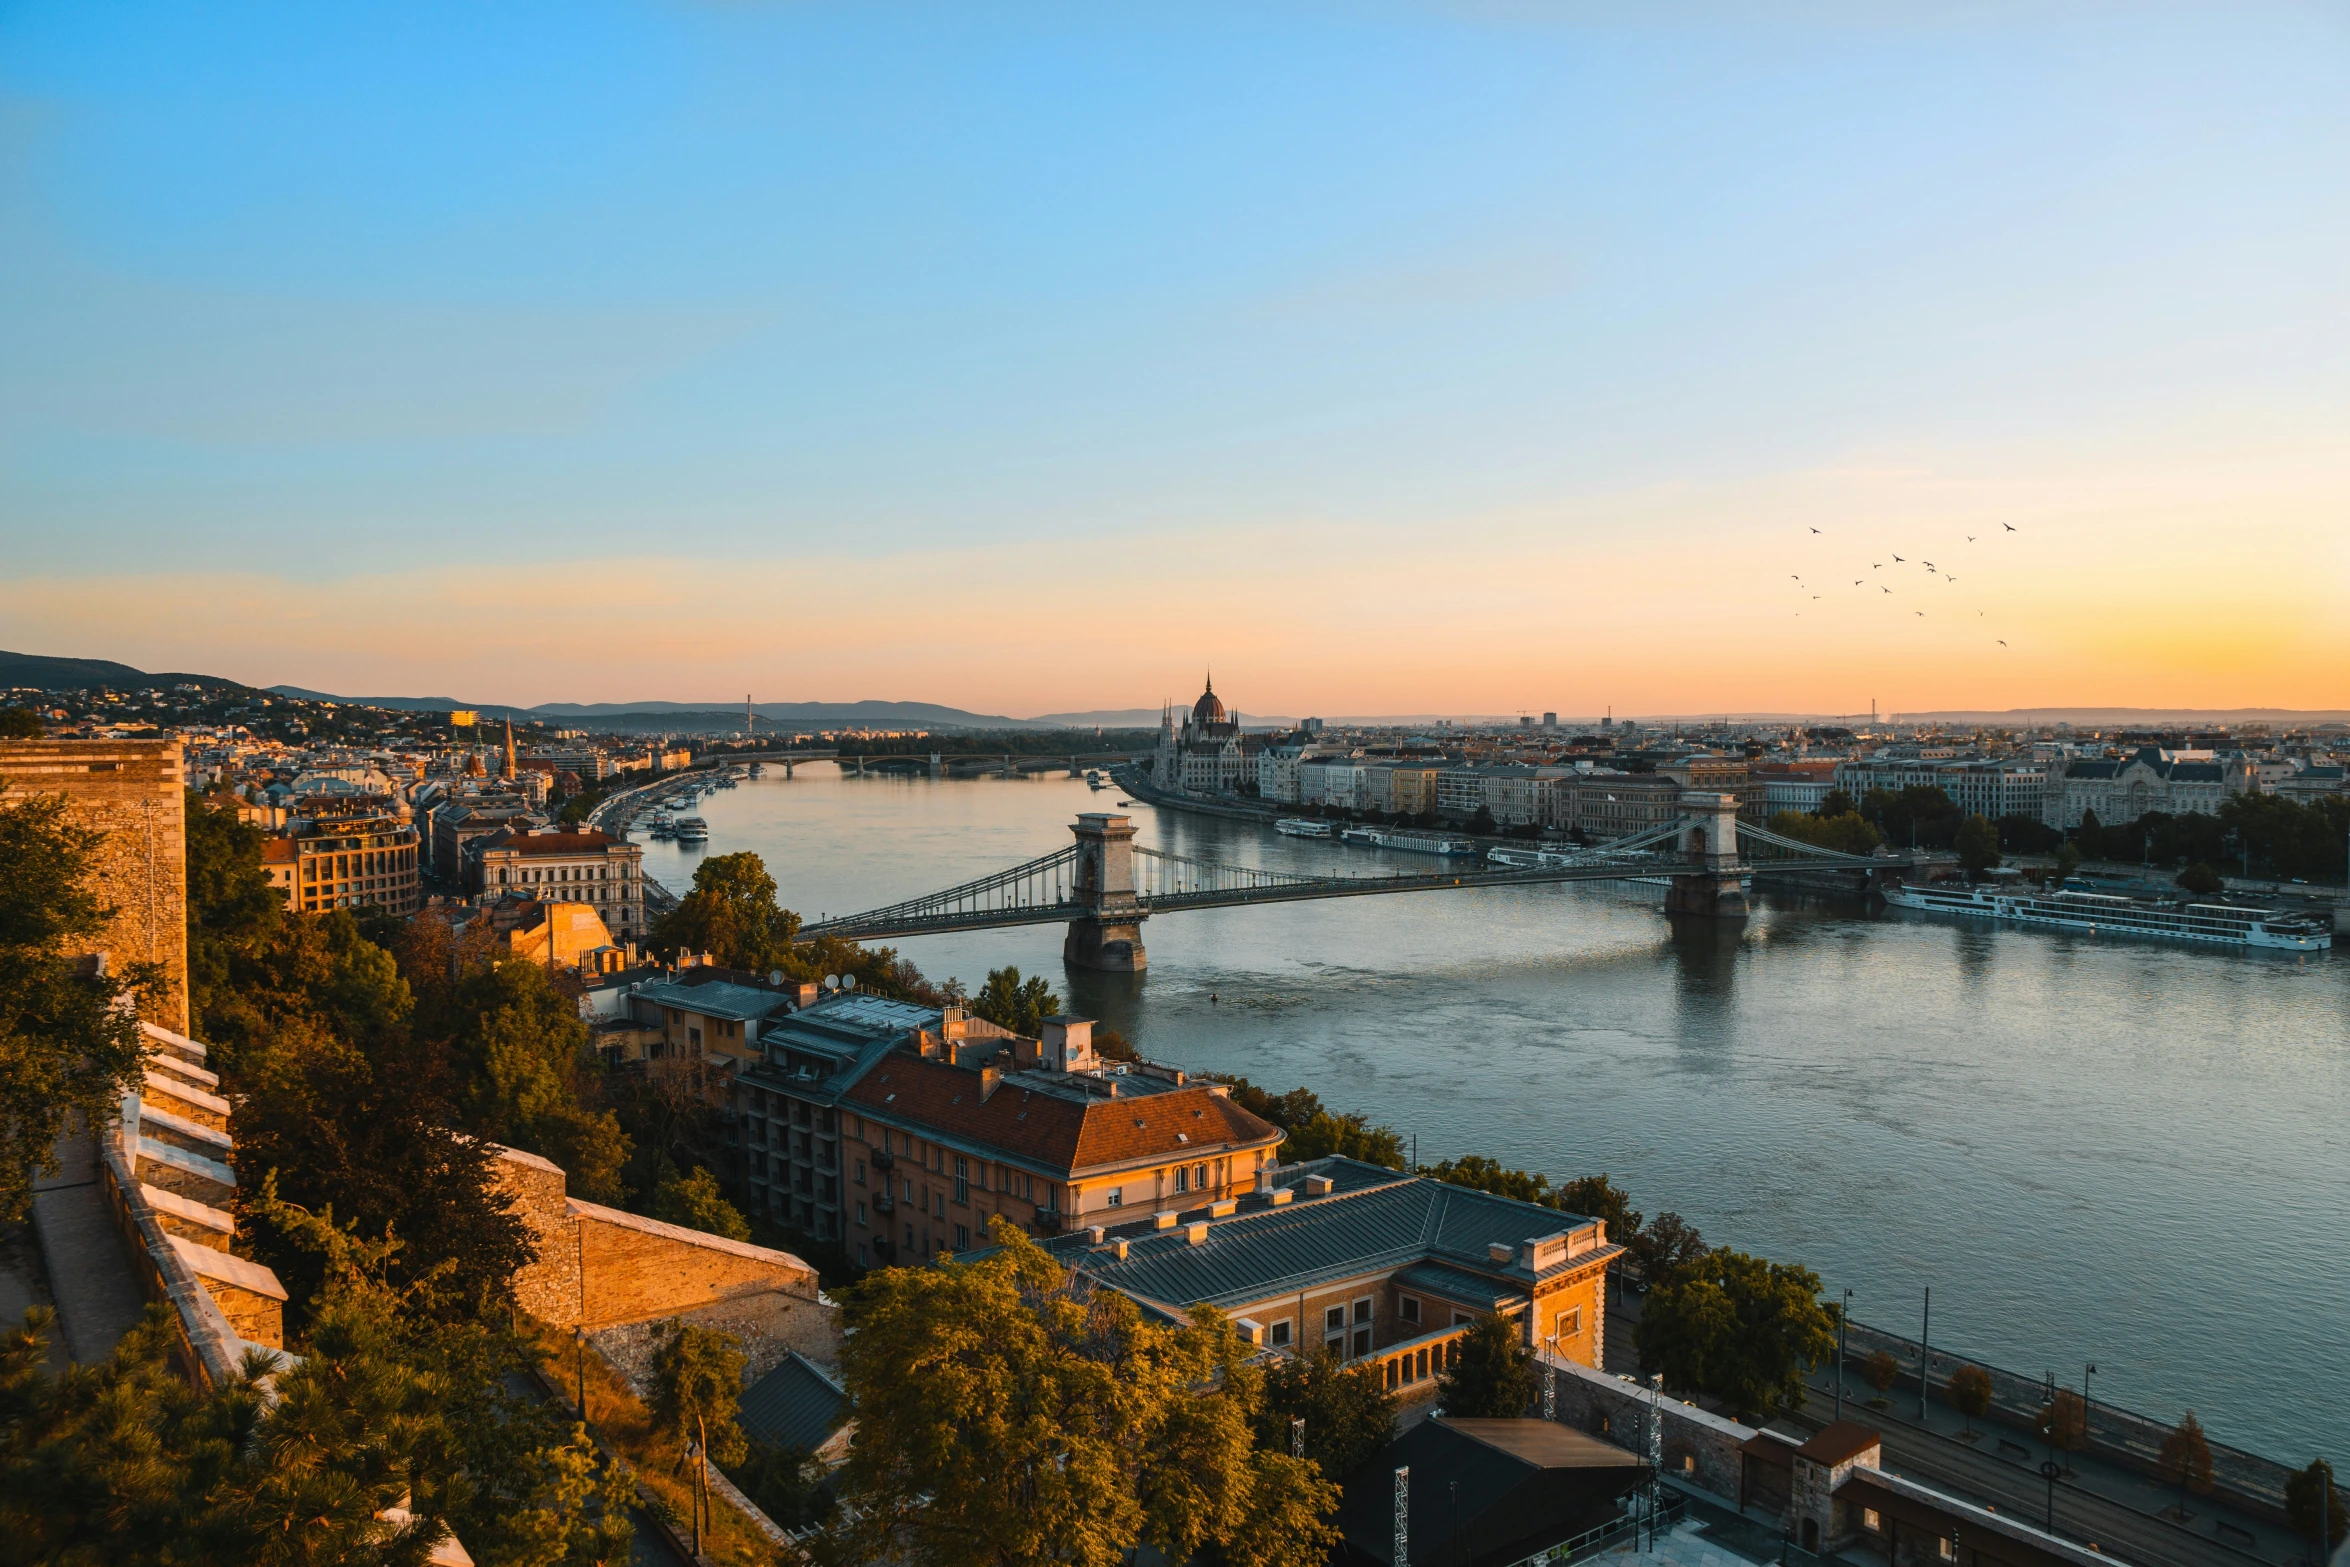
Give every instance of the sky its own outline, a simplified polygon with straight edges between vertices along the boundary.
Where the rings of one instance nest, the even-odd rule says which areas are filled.
[[[950,4],[130,4],[0,3],[0,646],[361,694],[499,701],[906,699],[1024,715],[1188,700],[1207,666],[1233,704],[1259,713],[1842,711],[2062,705],[2350,707],[2350,10],[2313,4],[1670,4]]]

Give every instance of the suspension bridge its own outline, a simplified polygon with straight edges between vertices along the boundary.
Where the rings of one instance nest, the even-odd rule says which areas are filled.
[[[867,941],[1035,924],[1067,923],[1064,958],[1074,966],[1115,972],[1141,970],[1147,962],[1139,928],[1148,917],[1184,911],[1379,894],[1591,881],[1659,880],[1666,883],[1668,913],[1705,918],[1741,918],[1748,912],[1744,886],[1750,877],[1821,868],[1879,874],[1949,861],[1945,854],[1853,855],[1823,848],[1737,821],[1737,797],[1694,791],[1681,795],[1676,820],[1587,850],[1546,850],[1535,865],[1467,865],[1424,872],[1313,875],[1222,863],[1137,845],[1131,817],[1104,813],[1080,814],[1072,828],[1074,842],[1048,855],[922,897],[802,927],[801,939],[833,937]]]

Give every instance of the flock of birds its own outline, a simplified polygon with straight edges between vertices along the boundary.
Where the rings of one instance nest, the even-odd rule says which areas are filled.
[[[1915,560],[1889,551],[1890,561],[1870,561],[1871,571],[1883,571],[1889,564],[1899,566],[1915,564],[1922,567],[1929,577],[1939,577],[1948,585],[1956,585],[1959,580],[1954,574],[1943,570],[1921,556]],[[1853,578],[1852,587],[1863,589],[1873,584],[1886,596],[1895,595],[1896,590],[1882,578]],[[1820,593],[1810,591],[1814,585],[1798,574],[1791,573],[1791,579],[1816,602],[1823,597]],[[2013,534],[2021,531],[2012,524],[2002,522],[2000,526],[2006,533]],[[1824,530],[1813,525],[1808,531],[1815,536],[1825,536]],[[1918,609],[1913,612],[1919,618],[1926,618],[1929,611]],[[1969,545],[1977,541],[1977,535],[1969,534],[1964,536]],[[1992,638],[2003,648],[2009,645],[2004,639]],[[1987,618],[1986,612],[1978,607],[1977,618]],[[1799,619],[1802,612],[1798,610],[1796,614]]]

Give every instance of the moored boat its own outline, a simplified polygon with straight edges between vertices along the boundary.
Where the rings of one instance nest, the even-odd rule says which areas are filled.
[[[2178,940],[2196,944],[2307,952],[2330,950],[2333,932],[2315,916],[2230,904],[2147,900],[2091,891],[2070,884],[2055,893],[2007,886],[1938,883],[1902,884],[1883,890],[1888,905],[1921,912],[2006,921],[2032,927]]]

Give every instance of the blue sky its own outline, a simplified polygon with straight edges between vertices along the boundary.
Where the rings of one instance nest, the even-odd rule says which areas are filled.
[[[5,6],[0,19],[0,645],[356,690],[451,690],[472,699],[903,696],[1016,712],[1155,703],[1211,658],[1259,711],[1934,706],[2076,701],[2350,704],[2323,628],[2350,582],[2350,12],[2313,5],[433,6]],[[1960,555],[1969,532],[2005,548],[1930,596],[1853,589],[1890,552]],[[1667,634],[1687,623],[1736,630],[1739,658]]]

